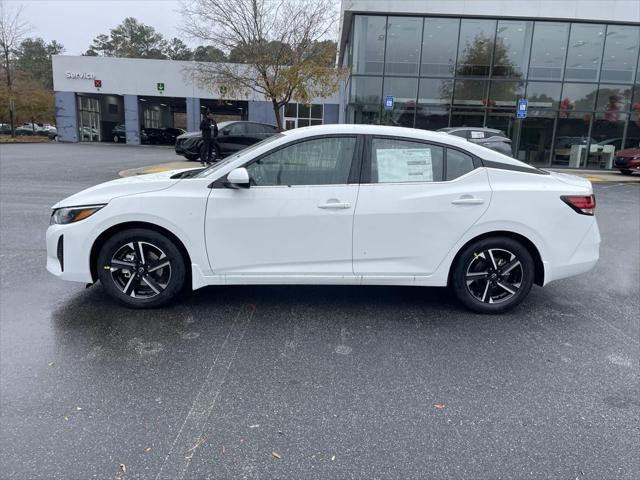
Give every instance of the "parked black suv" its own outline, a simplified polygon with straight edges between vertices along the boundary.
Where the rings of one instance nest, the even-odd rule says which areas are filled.
[[[479,127],[450,127],[437,130],[439,131],[465,138],[470,141],[499,152],[511,157],[513,156],[511,141],[501,130]]]
[[[217,140],[216,153],[216,157],[221,158],[234,153],[273,135],[281,131],[275,126],[261,123],[245,121],[230,121],[218,123],[219,134]],[[202,144],[202,136],[200,131],[196,132],[189,132],[177,137],[175,148],[176,154],[184,156],[189,160],[197,160],[200,156],[200,152]]]

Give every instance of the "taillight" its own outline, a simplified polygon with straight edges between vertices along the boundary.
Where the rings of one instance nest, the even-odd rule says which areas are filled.
[[[561,196],[561,199],[575,211],[580,214],[593,216],[595,210],[596,204],[595,195],[591,194],[593,195],[587,196],[570,196],[572,195]]]

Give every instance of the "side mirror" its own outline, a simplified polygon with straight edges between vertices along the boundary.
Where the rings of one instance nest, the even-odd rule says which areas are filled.
[[[224,185],[233,188],[250,188],[250,180],[248,172],[246,168],[242,167],[233,170],[227,175],[227,179]]]

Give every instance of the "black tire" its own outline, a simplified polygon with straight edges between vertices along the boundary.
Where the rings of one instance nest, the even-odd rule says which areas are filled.
[[[632,175],[633,171],[632,170],[622,169],[619,171],[624,175]]]
[[[179,249],[172,240],[153,230],[137,228],[119,232],[106,241],[100,250],[97,260],[97,268],[98,276],[107,293],[116,300],[130,308],[153,308],[162,306],[173,300],[181,291],[185,285],[186,271],[184,259]],[[143,253],[139,255],[140,247]],[[145,261],[141,262],[142,257]]]
[[[525,246],[512,238],[504,237],[490,237],[475,242],[466,247],[457,258],[452,270],[450,284],[456,296],[463,305],[469,309],[481,313],[502,313],[518,305],[528,294],[533,284],[535,273],[535,265],[531,255]]]
[[[185,157],[188,161],[195,161],[199,159],[200,157],[200,155],[196,154],[186,154]]]

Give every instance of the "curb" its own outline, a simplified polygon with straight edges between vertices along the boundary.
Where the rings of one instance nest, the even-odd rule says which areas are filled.
[[[169,162],[167,163],[128,169],[117,172],[120,177],[128,177],[162,172],[166,171],[182,169],[197,168],[200,164],[197,162]]]

